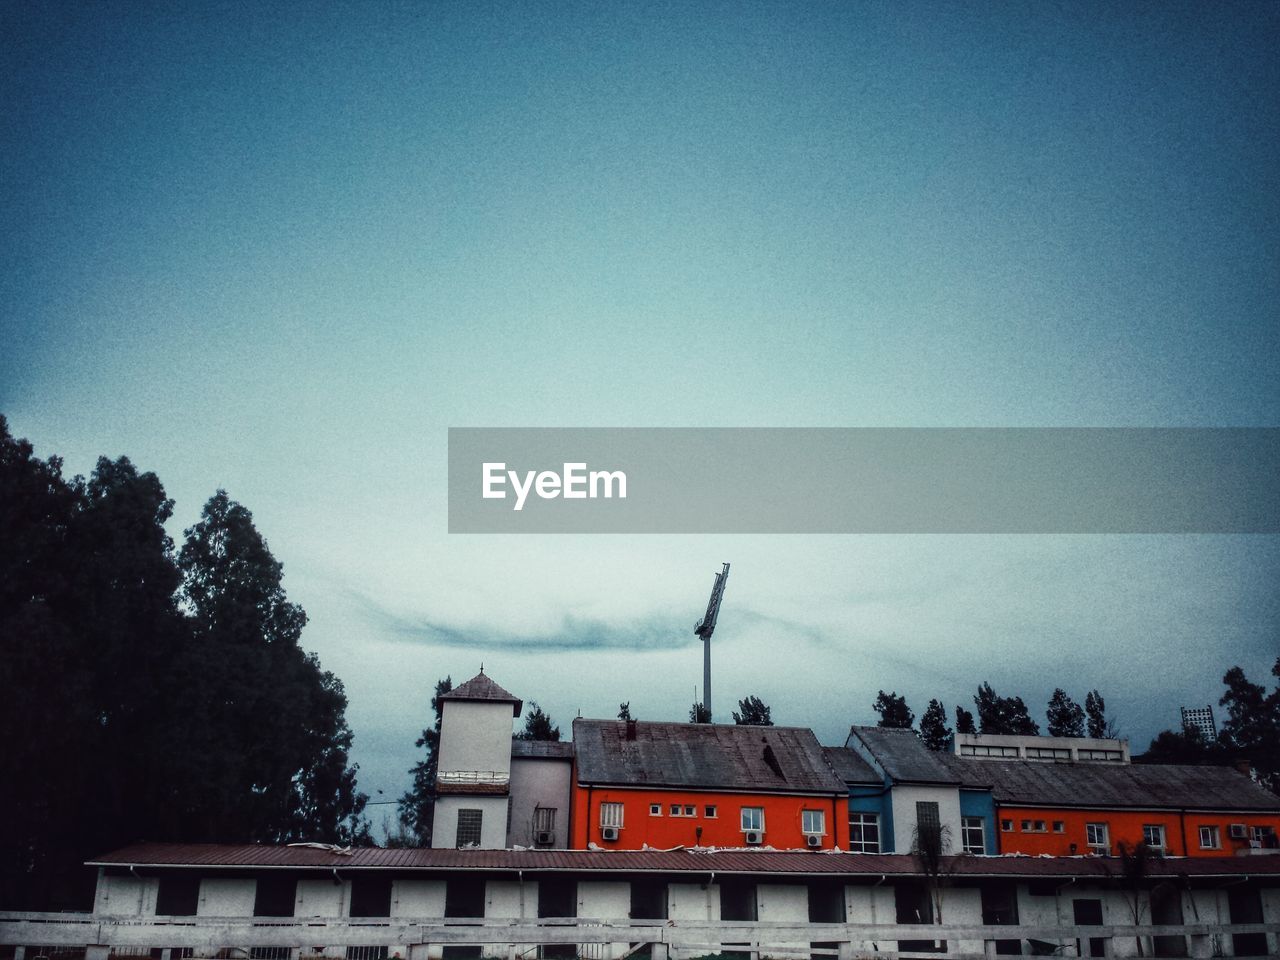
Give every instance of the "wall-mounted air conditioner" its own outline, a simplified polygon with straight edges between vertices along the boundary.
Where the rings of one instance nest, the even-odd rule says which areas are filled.
[[[1245,824],[1231,824],[1229,828],[1229,834],[1232,839],[1247,839],[1247,828]]]
[[[614,841],[618,840],[619,834],[619,828],[614,826],[606,826],[601,828],[601,836],[604,841]]]
[[[815,834],[808,834],[806,837],[806,843],[809,848],[820,848],[822,845],[822,836]]]
[[[535,835],[535,844],[542,845],[551,845],[555,843],[554,832],[550,831],[538,831]]]
[[[746,831],[744,834],[744,843],[748,845],[758,845],[762,843],[763,839],[763,835],[761,831]]]

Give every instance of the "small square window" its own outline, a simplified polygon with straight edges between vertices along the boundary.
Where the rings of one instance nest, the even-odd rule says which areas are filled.
[[[1013,832],[1013,821],[1010,819],[1001,819],[1000,824],[1002,832]]]
[[[649,811],[651,816],[662,816],[662,808],[661,804],[656,803],[650,804]]]
[[[1022,832],[1031,832],[1032,828],[1030,820],[1022,820],[1020,826]]]
[[[685,805],[683,809],[683,815],[687,817],[692,817],[696,816],[696,809],[695,805]]]
[[[669,810],[670,815],[674,817],[681,817],[682,805],[678,804],[671,804]]]
[[[1053,822],[1053,832],[1058,833],[1065,833],[1065,822],[1063,821],[1057,820]]]
[[[821,810],[802,810],[802,832],[809,834],[820,835],[825,834],[825,811]]]
[[[704,816],[707,818],[717,818],[717,809],[716,805],[706,805],[704,808]]]
[[[1218,825],[1203,825],[1199,827],[1199,842],[1201,849],[1218,849],[1221,847],[1220,832]]]
[[[745,832],[751,831],[756,832],[764,830],[764,811],[762,807],[743,807],[741,810],[741,829]]]
[[[1041,820],[1035,820],[1033,827],[1034,832],[1046,832],[1046,825],[1045,821]]]

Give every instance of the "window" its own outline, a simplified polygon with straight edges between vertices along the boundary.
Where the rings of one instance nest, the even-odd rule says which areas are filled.
[[[806,834],[825,834],[825,811],[821,810],[811,810],[807,809],[802,811],[802,832]]]
[[[943,839],[941,829],[939,803],[932,801],[916,801],[916,836],[914,846],[924,850],[932,849],[942,852]]]
[[[983,817],[963,817],[962,822],[962,846],[965,853],[978,854],[985,854],[985,834]]]
[[[741,810],[741,827],[742,831],[764,831],[764,811],[762,807],[743,807]]]
[[[1109,851],[1109,839],[1107,823],[1086,823],[1086,837],[1087,845],[1095,851],[1104,853]]]
[[[1165,845],[1165,829],[1163,825],[1155,824],[1148,824],[1143,826],[1143,840],[1146,845],[1156,850],[1163,850]]]
[[[683,815],[686,817],[692,817],[696,816],[696,805],[685,805],[683,809]]]
[[[1020,826],[1022,832],[1031,832],[1031,820],[1022,820]]]
[[[879,818],[878,814],[860,813],[851,813],[849,822],[850,828],[850,852],[875,853],[880,853]]]
[[[536,806],[533,819],[534,839],[536,845],[553,845],[556,825],[557,808]]]
[[[717,818],[717,809],[716,805],[706,805],[704,808],[704,816],[707,818]]]
[[[1053,832],[1058,833],[1065,833],[1065,821],[1055,820],[1053,823]]]
[[[670,816],[677,817],[682,816],[682,805],[678,804],[671,804],[669,810]]]
[[[649,808],[649,812],[651,816],[662,816],[662,805],[659,803],[652,803]]]
[[[456,842],[458,848],[469,846],[479,846],[481,839],[483,811],[476,809],[463,809],[458,811]]]
[[[1010,819],[1001,819],[1000,823],[1002,832],[1013,832],[1013,821]]]
[[[602,802],[600,806],[600,827],[607,827],[622,828],[623,824],[623,804],[619,802]]]
[[[1042,820],[1033,821],[1033,832],[1047,832],[1046,822]]]
[[[1199,844],[1201,849],[1219,849],[1221,845],[1219,826],[1213,825],[1203,825],[1199,827]]]
[[[1260,848],[1269,849],[1273,849],[1277,847],[1277,837],[1274,827],[1265,825],[1253,826],[1251,831],[1252,837],[1252,841],[1257,844]]]

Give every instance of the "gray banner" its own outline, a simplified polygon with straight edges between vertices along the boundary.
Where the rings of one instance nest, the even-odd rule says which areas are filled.
[[[450,428],[449,433],[449,532],[463,533],[1280,533],[1280,428],[883,428],[582,428]]]

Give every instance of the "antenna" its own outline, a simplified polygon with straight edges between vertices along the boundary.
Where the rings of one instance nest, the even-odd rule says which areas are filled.
[[[703,705],[709,722],[711,718],[711,650],[710,643],[715,627],[730,567],[730,563],[724,562],[722,571],[716,574],[706,612],[701,620],[695,625],[694,634],[702,638],[704,645]]]

